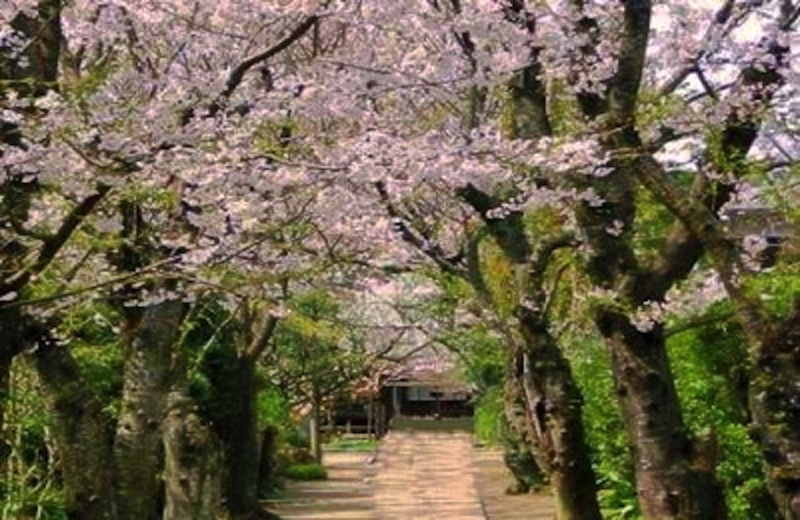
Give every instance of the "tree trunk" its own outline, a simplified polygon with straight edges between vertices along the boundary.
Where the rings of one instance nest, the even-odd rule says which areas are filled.
[[[312,392],[311,413],[309,424],[310,448],[312,457],[320,464],[322,463],[321,434],[320,429],[320,403],[321,399],[318,392],[315,388]]]
[[[21,313],[18,308],[4,308],[0,305],[0,341],[0,431],[4,431],[5,421],[6,400],[10,392],[10,380],[11,368],[14,358],[26,348],[33,346],[40,333],[36,323]],[[10,446],[5,445],[4,440],[0,440],[0,468],[6,468],[6,461],[11,450]],[[7,276],[9,272],[0,266],[0,276]]]
[[[541,318],[536,312],[523,307],[519,311],[520,326],[524,342],[524,348],[517,351],[513,357],[515,364],[512,384],[518,385],[516,390],[524,399],[524,411],[531,449],[537,463],[550,479],[556,503],[556,511],[558,520],[601,520],[595,476],[589,457],[589,448],[585,442],[582,418],[582,398],[573,378],[570,367]]]
[[[749,390],[749,402],[754,424],[753,431],[761,446],[765,464],[765,472],[770,492],[782,517],[788,520],[800,520],[800,383],[800,298],[795,298],[793,311],[785,318],[768,329],[761,327],[763,337],[750,337],[750,343],[760,346],[755,353]]]
[[[53,428],[61,474],[64,504],[68,518],[83,520],[103,520],[115,518],[113,500],[112,447],[112,429],[101,408],[101,403],[83,382],[77,365],[67,348],[50,341],[41,343],[35,353],[35,364],[45,396],[52,414]]]
[[[10,382],[11,368],[13,357],[8,355],[4,352],[0,352],[0,432],[5,431],[5,422],[7,401],[10,391]],[[6,468],[8,457],[11,451],[11,447],[6,443],[5,438],[0,438],[0,468]],[[0,491],[2,491],[3,487],[0,487]]]
[[[266,497],[275,490],[276,484],[275,465],[275,460],[278,438],[278,429],[274,426],[270,425],[266,427],[261,436],[261,447],[259,455],[258,493],[260,498]]]
[[[154,520],[161,517],[160,502],[163,486],[159,476],[162,470],[161,443],[161,425],[164,418],[167,397],[171,388],[173,353],[184,311],[184,304],[179,301],[167,301],[147,307],[144,311],[129,311],[128,319],[134,322],[133,328],[129,328],[125,346],[125,365],[122,407],[117,429],[114,448],[116,492],[120,518],[134,520]]]
[[[506,419],[503,426],[502,442],[504,450],[503,459],[506,466],[515,478],[515,484],[506,489],[506,493],[513,494],[529,493],[532,489],[538,489],[546,485],[548,478],[536,462],[529,446],[530,442],[524,428],[520,428],[518,422],[520,415],[520,403],[523,402],[520,398],[512,397],[511,385],[507,385],[509,390],[504,407],[504,412]]]
[[[220,472],[221,468],[220,447],[211,428],[202,422],[196,412],[196,406],[189,396],[185,387],[181,386],[171,392],[168,399],[168,409],[163,428],[165,467],[164,471],[165,501],[163,520],[215,520],[218,516],[218,509],[220,501]]]
[[[627,316],[606,310],[598,313],[596,321],[611,350],[615,386],[627,432],[634,447],[635,472],[638,496],[643,516],[649,519],[692,519],[705,520],[726,518],[723,495],[714,477],[715,462],[695,466],[693,462],[697,455],[684,425],[680,406],[666,352],[664,335],[660,325],[649,332],[641,332],[632,325]]]
[[[241,354],[238,359],[234,377],[236,382],[235,391],[230,393],[232,401],[230,405],[231,413],[230,419],[232,427],[228,429],[226,442],[227,479],[225,491],[227,507],[233,518],[247,518],[260,508],[258,500],[259,454],[256,407],[255,402],[256,397],[255,360]]]
[[[555,251],[572,243],[574,238],[567,234],[561,234],[542,241],[534,253],[525,229],[522,213],[513,212],[502,220],[489,217],[491,211],[501,205],[499,201],[470,184],[458,191],[461,198],[481,214],[489,231],[516,274],[516,291],[519,303],[515,309],[521,345],[512,345],[510,354],[514,364],[506,375],[507,384],[511,385],[511,396],[520,396],[524,419],[519,426],[526,430],[528,443],[539,467],[548,475],[553,487],[559,520],[599,520],[601,516],[598,502],[595,476],[589,457],[589,449],[585,442],[582,415],[582,399],[568,363],[549,329],[548,305],[545,280],[548,265]],[[491,305],[492,297],[481,272],[476,240],[467,255],[469,282],[480,297]]]

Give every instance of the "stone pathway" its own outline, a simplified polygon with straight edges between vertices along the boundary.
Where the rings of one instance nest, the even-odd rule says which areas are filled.
[[[266,503],[268,509],[280,515],[283,520],[314,520],[318,519],[337,520],[380,520],[375,512],[372,481],[377,473],[376,464],[368,464],[369,454],[350,452],[329,452],[324,454],[324,463],[328,471],[329,479],[322,481],[300,482],[289,482],[285,493],[286,498],[271,500]]]
[[[475,467],[476,483],[480,497],[487,519],[492,520],[554,520],[555,512],[552,495],[546,490],[540,493],[508,495],[505,491],[514,484],[514,477],[502,461],[502,450],[495,448],[477,448],[475,454]]]
[[[474,477],[472,435],[466,432],[412,431],[391,431],[384,440],[378,460],[379,470],[375,479],[374,495],[378,516],[381,520],[442,519],[485,520],[485,515],[476,490]]]
[[[370,461],[370,454],[340,452],[326,453],[324,461],[330,475],[327,481],[290,483],[286,493],[287,499],[268,501],[268,507],[286,520],[513,520],[523,519],[548,520],[553,518],[552,498],[547,495],[508,496],[503,493],[512,478],[503,465],[499,451],[473,448],[473,435],[462,431],[396,430],[389,433],[381,442],[377,459]]]

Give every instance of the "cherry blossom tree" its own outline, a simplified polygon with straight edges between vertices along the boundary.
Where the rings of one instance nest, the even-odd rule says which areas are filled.
[[[158,507],[148,490],[156,490],[158,427],[167,406],[171,355],[190,300],[208,287],[235,285],[240,295],[278,303],[283,272],[305,273],[311,256],[371,267],[435,265],[447,274],[467,278],[491,309],[493,293],[482,290],[481,272],[491,240],[509,267],[513,304],[510,376],[531,442],[553,475],[561,518],[595,518],[594,483],[583,440],[578,396],[549,315],[554,256],[572,250],[592,286],[586,301],[611,354],[618,396],[634,454],[638,497],[646,518],[719,518],[725,515],[713,473],[693,465],[694,442],[687,432],[669,366],[663,324],[655,311],[667,304],[668,294],[707,255],[747,322],[754,359],[751,406],[776,504],[785,518],[800,517],[795,404],[797,307],[776,318],[745,293],[743,269],[719,217],[726,204],[796,169],[797,70],[792,39],[800,14],[793,1],[687,3],[476,0],[249,2],[22,0],[3,2],[0,47],[2,177],[0,324],[5,335],[1,369],[33,342],[55,395],[65,404],[90,401],[68,391],[74,366],[52,333],[62,305],[95,295],[113,296],[126,311],[126,394],[115,450],[124,465],[116,493],[108,493],[108,480],[78,479],[69,500],[86,504],[83,516],[149,518]],[[652,239],[641,199],[647,191],[674,217],[665,235]],[[97,427],[74,431],[72,441],[104,438]],[[107,243],[85,248],[81,236],[107,237]],[[118,514],[109,500],[86,505],[90,497],[116,495]],[[48,293],[44,280],[58,276],[66,280]],[[553,227],[535,228],[549,214]],[[774,377],[758,377],[765,366]]]

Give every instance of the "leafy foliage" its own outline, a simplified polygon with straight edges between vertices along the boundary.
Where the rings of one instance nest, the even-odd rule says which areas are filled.
[[[306,464],[296,464],[290,465],[283,469],[284,476],[292,480],[307,481],[324,480],[328,478],[327,470],[322,465],[314,463],[310,463]]]

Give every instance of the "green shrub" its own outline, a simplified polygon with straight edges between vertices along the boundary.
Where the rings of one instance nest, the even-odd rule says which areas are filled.
[[[584,398],[583,417],[587,440],[592,450],[592,461],[598,480],[599,501],[605,519],[624,520],[640,517],[634,481],[632,453],[628,445],[619,406],[615,398],[610,358],[602,341],[594,337],[580,337],[573,340],[570,351],[570,355],[573,372]]]
[[[365,452],[371,452],[375,450],[378,443],[373,439],[344,438],[334,437],[324,446],[327,451]]]
[[[283,475],[287,478],[292,480],[305,481],[324,480],[328,478],[327,470],[322,465],[315,463],[306,463],[304,464],[295,464],[287,466],[283,470]]]
[[[479,442],[487,444],[498,444],[501,440],[503,416],[502,387],[498,385],[490,388],[478,398],[475,406],[474,417],[474,425],[476,437]]]
[[[670,337],[668,344],[676,380],[676,387],[683,406],[688,429],[693,435],[701,437],[713,432],[718,446],[716,475],[724,487],[730,518],[734,520],[772,520],[774,514],[762,468],[762,459],[758,445],[750,437],[748,430],[746,380],[748,353],[743,331],[732,319],[724,319],[728,306],[724,302],[712,308],[705,317],[722,316],[717,320]]]

